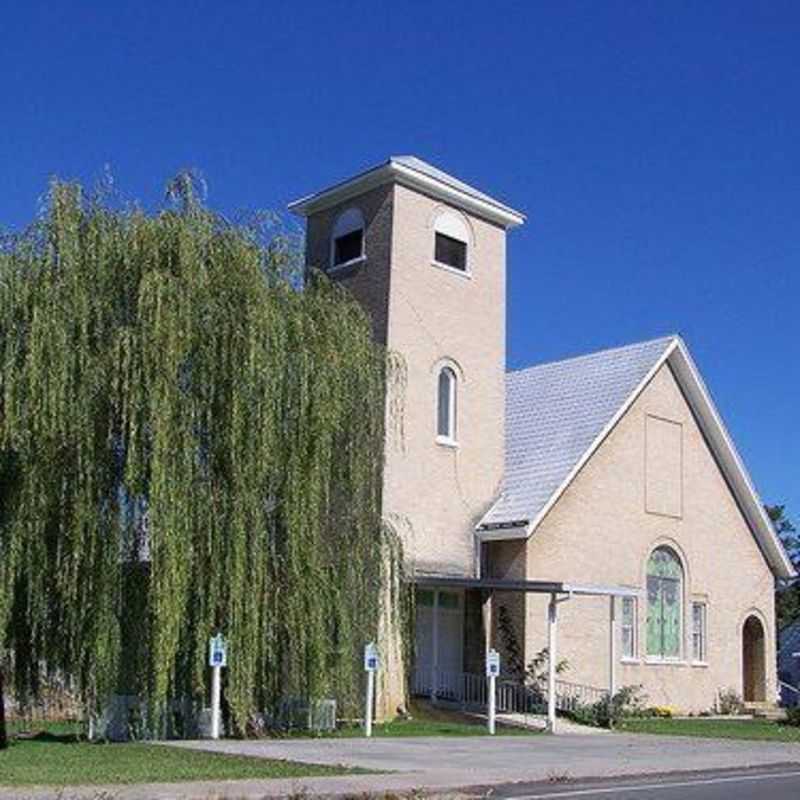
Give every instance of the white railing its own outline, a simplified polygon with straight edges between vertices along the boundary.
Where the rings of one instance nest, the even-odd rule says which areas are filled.
[[[412,694],[419,696],[427,696],[434,700],[451,701],[457,702],[465,706],[485,706],[487,702],[487,682],[484,676],[468,673],[440,669],[426,668],[418,668],[413,671],[411,684]]]
[[[482,675],[426,667],[413,670],[411,677],[411,691],[413,695],[428,697],[433,701],[454,702],[465,708],[484,708],[487,704],[487,679]],[[496,685],[496,707],[498,713],[527,715],[547,713],[547,686],[539,687],[508,678],[501,678]],[[560,680],[556,680],[556,709],[563,711],[571,711],[582,705],[591,705],[608,698],[608,692],[597,687]]]
[[[609,695],[608,690],[588,685],[575,683],[556,679],[556,705],[559,710],[570,711],[580,706],[591,705],[607,700]]]

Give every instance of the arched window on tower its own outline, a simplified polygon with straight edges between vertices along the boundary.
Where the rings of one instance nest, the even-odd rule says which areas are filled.
[[[660,546],[653,551],[647,563],[647,656],[667,660],[680,658],[682,650],[683,584],[683,570],[677,554],[670,547]]]
[[[455,444],[457,436],[457,379],[454,371],[450,366],[445,366],[440,370],[438,378],[437,421],[437,440],[443,443]]]

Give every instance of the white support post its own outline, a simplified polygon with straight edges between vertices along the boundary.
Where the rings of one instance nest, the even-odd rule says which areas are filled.
[[[610,595],[609,640],[609,699],[613,698],[616,692],[616,673],[617,651],[616,610],[615,595]]]
[[[212,669],[211,704],[211,738],[215,740],[220,739],[221,695],[221,666],[215,664]]]
[[[482,614],[484,633],[484,656],[486,656],[492,647],[493,605],[493,592],[490,590],[485,592],[482,605]]]
[[[557,598],[555,594],[551,594],[548,610],[548,705],[547,718],[548,730],[551,734],[556,732],[556,671],[557,649]]]
[[[367,678],[366,706],[365,711],[365,733],[366,737],[371,737],[372,735],[373,712],[374,696],[374,687],[375,671],[367,671]]]

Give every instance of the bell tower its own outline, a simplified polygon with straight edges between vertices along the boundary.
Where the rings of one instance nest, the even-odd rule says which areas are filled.
[[[474,527],[496,497],[504,466],[504,403],[506,292],[506,232],[525,221],[522,214],[419,159],[402,155],[290,205],[291,210],[307,219],[306,264],[321,269],[352,292],[370,315],[376,340],[403,358],[406,371],[402,440],[387,432],[382,515],[401,534],[410,565],[419,575],[474,576],[478,568]]]

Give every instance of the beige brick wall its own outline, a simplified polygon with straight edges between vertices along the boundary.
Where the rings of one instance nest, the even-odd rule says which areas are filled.
[[[499,651],[504,674],[514,672],[507,648],[510,644],[508,637],[512,637],[523,662],[520,666],[524,669],[529,661],[525,646],[526,595],[518,592],[498,592],[492,592],[491,603],[491,634],[494,647]],[[487,577],[511,581],[525,580],[527,576],[527,555],[528,541],[521,539],[494,542],[489,546],[486,571]],[[501,630],[500,621],[504,615],[507,622],[507,630]]]
[[[313,215],[308,218],[306,236],[306,264],[324,271],[329,268],[331,248],[331,230],[338,216],[347,208],[358,208],[364,217],[366,228],[364,243],[366,260],[358,265],[332,273],[332,277],[348,289],[369,313],[372,320],[376,341],[385,345],[387,340],[388,310],[389,300],[393,210],[393,190],[391,186],[381,186],[363,194],[354,199]]]
[[[430,573],[473,574],[475,569],[474,526],[496,496],[503,469],[505,335],[505,229],[478,218],[464,215],[472,236],[469,248],[470,278],[432,265],[435,218],[446,206],[433,198],[399,185],[380,187],[308,219],[307,263],[324,267],[329,263],[330,231],[338,215],[348,207],[359,207],[366,220],[365,262],[333,276],[351,291],[372,316],[376,339],[404,358],[406,374],[403,402],[402,436],[394,435],[387,444],[383,502],[385,517],[394,524],[405,540],[407,556],[417,570]],[[458,448],[436,443],[436,399],[438,371],[445,360],[453,364],[458,375]]]
[[[646,663],[646,597],[639,601],[638,618],[639,660],[635,663],[617,663],[617,685],[642,684],[651,704],[669,704],[685,710],[700,711],[711,707],[718,689],[732,687],[742,695],[742,625],[748,614],[754,612],[764,621],[767,653],[767,700],[774,698],[774,603],[772,575],[715,462],[668,366],[664,366],[608,437],[529,540],[525,557],[528,578],[645,587],[646,560],[654,547],[664,542],[674,548],[684,561],[684,656],[679,663]],[[565,679],[605,687],[609,678],[608,598],[575,598],[559,606],[559,655],[570,660]],[[677,517],[645,512],[645,434],[647,414],[682,424],[682,513]],[[691,665],[690,604],[693,598],[708,602],[708,666]],[[525,646],[528,659],[546,644],[546,597],[531,595],[527,603]]]
[[[505,278],[505,230],[475,217],[466,217],[473,237],[469,249],[470,278],[433,266],[435,217],[445,207],[442,203],[403,186],[394,187],[394,214],[388,346],[406,358],[407,374],[403,443],[387,447],[384,505],[388,515],[405,535],[408,551],[418,571],[455,574],[474,574],[475,562],[474,526],[494,499],[502,476],[504,453]],[[438,369],[444,358],[453,360],[458,376],[458,448],[451,448],[436,443],[436,397]]]

